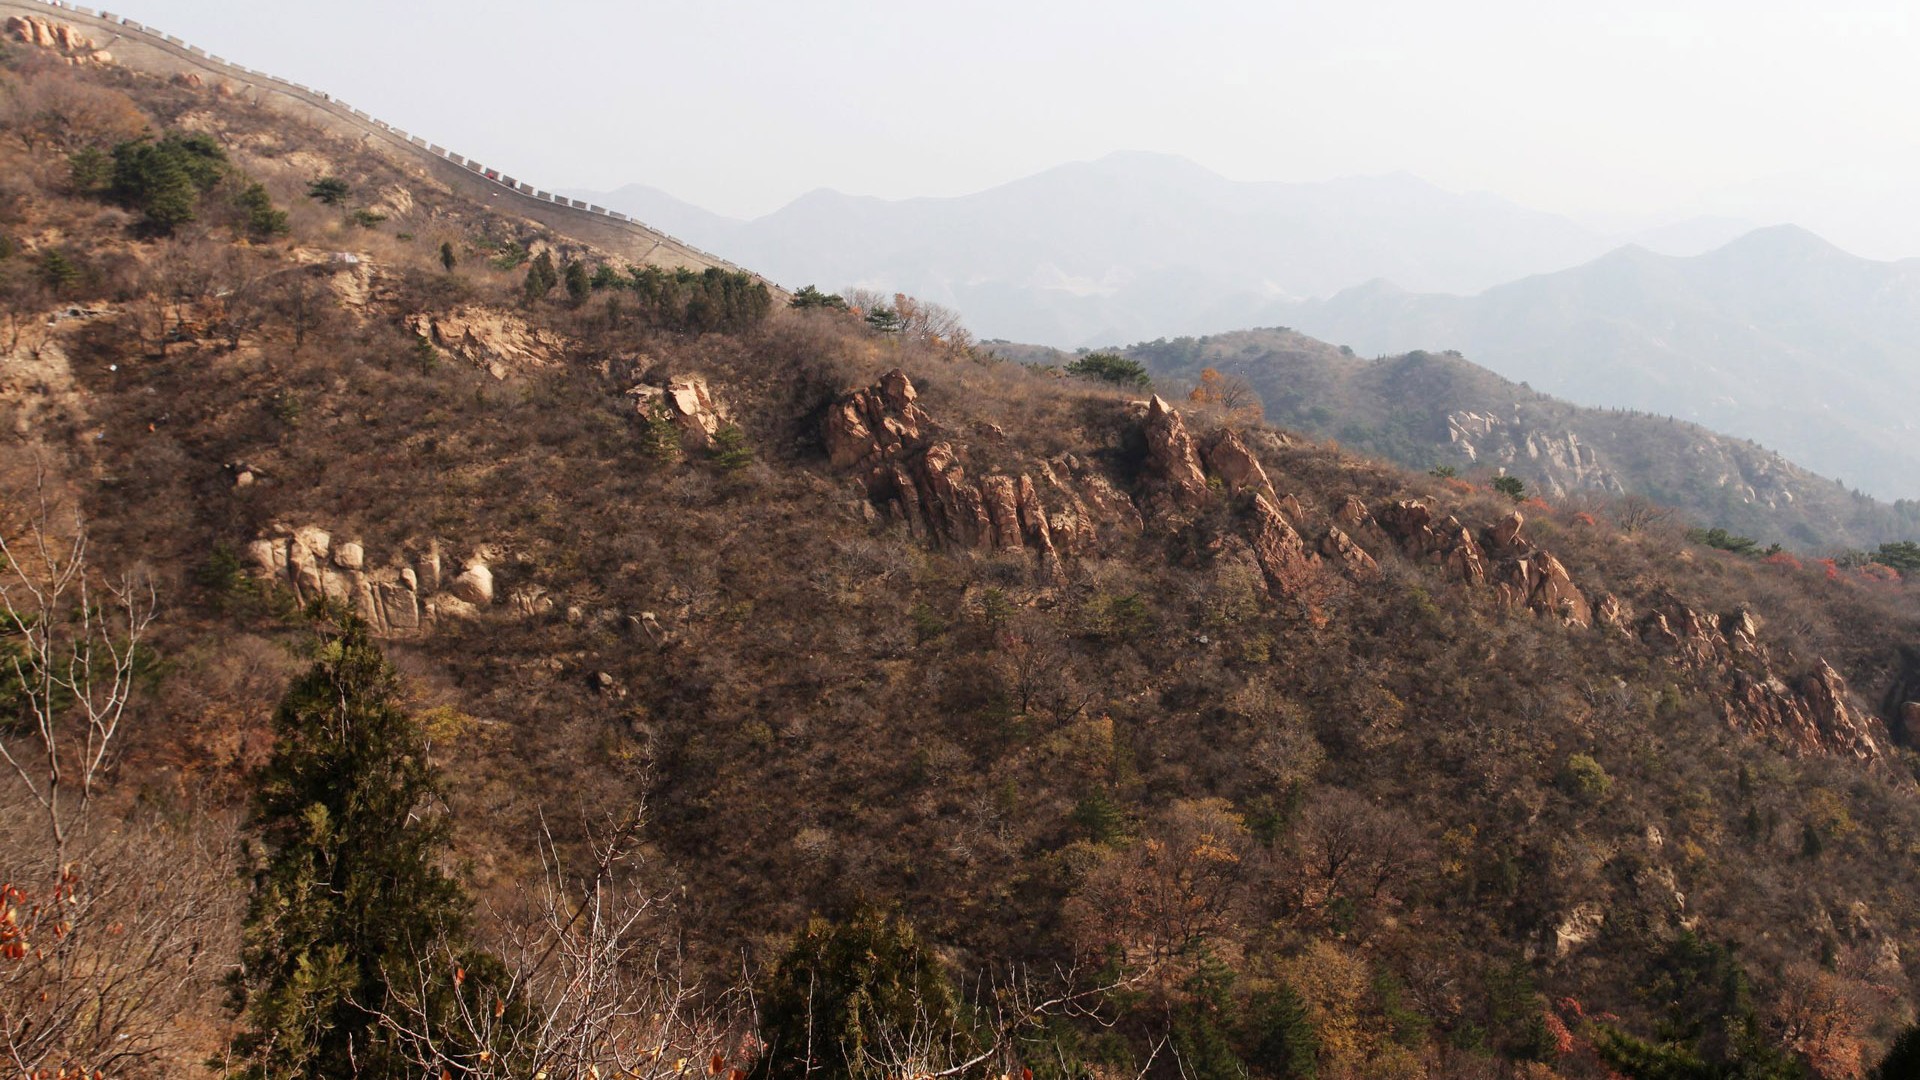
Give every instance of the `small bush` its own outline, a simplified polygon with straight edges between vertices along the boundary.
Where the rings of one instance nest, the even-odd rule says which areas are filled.
[[[1611,790],[1612,779],[1597,760],[1585,753],[1573,753],[1560,771],[1559,785],[1570,794],[1584,802],[1593,803],[1604,799]]]
[[[326,205],[339,205],[351,194],[351,187],[343,179],[336,177],[324,177],[313,181],[308,186],[308,196]]]

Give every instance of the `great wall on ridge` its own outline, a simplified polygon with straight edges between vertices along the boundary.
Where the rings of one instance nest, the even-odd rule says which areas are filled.
[[[64,21],[88,36],[98,50],[110,54],[113,62],[160,77],[195,75],[221,80],[238,96],[320,125],[335,134],[357,139],[401,164],[420,167],[431,177],[481,199],[492,199],[501,208],[638,264],[675,268],[740,270],[738,266],[620,213],[538,189],[505,173],[393,126],[326,93],[232,63],[153,28],[114,14],[52,0],[0,0],[0,16]]]

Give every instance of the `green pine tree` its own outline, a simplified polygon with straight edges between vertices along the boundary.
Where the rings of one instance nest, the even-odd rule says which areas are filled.
[[[244,1028],[233,1047],[242,1065],[234,1076],[254,1080],[418,1076],[402,1045],[375,1020],[378,1010],[400,1011],[393,987],[425,992],[437,1011],[451,1007],[451,995],[483,992],[472,982],[498,983],[498,965],[479,957],[468,962],[459,979],[442,964],[426,964],[437,985],[417,985],[424,958],[459,954],[469,903],[460,886],[440,868],[449,840],[445,819],[431,810],[441,787],[420,725],[398,707],[398,679],[363,623],[348,616],[323,632],[312,667],[291,685],[274,718],[277,741],[272,757],[258,774],[251,821],[267,852],[255,875],[244,931],[242,964],[232,983]]]
[[[248,235],[255,240],[266,240],[286,234],[289,230],[289,217],[288,212],[274,208],[269,192],[262,184],[256,182],[250,184],[235,197],[236,206],[244,216]]]
[[[1291,987],[1282,984],[1275,989],[1255,995],[1248,1008],[1251,1048],[1248,1061],[1266,1075],[1284,1080],[1314,1080],[1317,1076],[1319,1041],[1306,1003]]]
[[[530,264],[524,283],[525,298],[530,302],[544,298],[558,283],[559,279],[550,251],[542,251]]]
[[[569,298],[576,306],[587,299],[591,291],[591,277],[584,263],[579,261],[574,261],[567,264],[564,274],[564,280]]]
[[[756,1065],[751,1080],[880,1080],[889,1075],[884,1059],[887,1043],[914,1034],[930,1035],[932,1046],[950,1046],[949,1038],[962,1030],[961,1002],[939,964],[900,915],[864,905],[843,923],[813,918],[778,965],[761,1001],[762,1035],[769,1046]]]

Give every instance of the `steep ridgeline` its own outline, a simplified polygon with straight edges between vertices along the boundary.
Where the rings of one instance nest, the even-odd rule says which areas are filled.
[[[1580,407],[1507,380],[1456,355],[1419,352],[1370,360],[1286,329],[1264,329],[1135,345],[1126,352],[1169,381],[1193,380],[1207,367],[1244,378],[1260,396],[1268,419],[1420,470],[1446,465],[1464,474],[1510,473],[1550,500],[1582,492],[1644,495],[1678,509],[1691,521],[1807,551],[1870,546],[1920,533],[1920,505],[1889,506],[1808,471],[1759,445],[1664,416]]]
[[[1525,536],[1525,517],[1517,510],[1475,529],[1430,500],[1398,498],[1374,502],[1350,493],[1318,512],[1296,493],[1281,491],[1245,437],[1229,426],[1196,438],[1178,411],[1159,396],[1127,405],[1143,454],[1131,484],[1109,479],[1093,462],[1068,454],[970,478],[964,463],[969,456],[920,405],[912,381],[897,368],[873,385],[844,395],[829,411],[822,435],[833,467],[858,476],[873,513],[903,523],[910,533],[941,549],[1032,553],[1045,576],[1059,577],[1062,557],[1114,552],[1144,534],[1171,535],[1204,518],[1220,528],[1206,542],[1217,560],[1256,566],[1270,595],[1324,626],[1338,590],[1380,578],[1379,554],[1389,549],[1480,591],[1499,607],[1528,611],[1563,624],[1567,633],[1611,635],[1641,643],[1650,655],[1720,686],[1726,722],[1800,754],[1826,754],[1879,764],[1888,754],[1886,724],[1854,700],[1844,679],[1822,659],[1797,674],[1782,674],[1794,661],[1763,643],[1756,615],[1746,610],[1707,617],[1663,590],[1631,595],[1586,591],[1560,560]],[[1261,430],[1253,441],[1284,448],[1284,436]]]
[[[730,263],[616,211],[550,193],[386,123],[323,92],[234,64],[153,28],[107,12],[36,0],[0,0],[5,39],[55,52],[74,62],[125,68],[195,87],[209,87],[222,97],[253,102],[356,142],[412,173],[425,175],[467,196],[560,231],[599,250],[637,264],[669,267],[738,269]]]

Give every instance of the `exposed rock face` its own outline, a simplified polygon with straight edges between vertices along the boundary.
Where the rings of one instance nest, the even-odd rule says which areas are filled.
[[[1453,516],[1437,517],[1432,507],[1420,500],[1401,500],[1384,507],[1375,517],[1379,526],[1414,558],[1444,565],[1455,577],[1472,584],[1484,584],[1487,580],[1486,554],[1467,529]]]
[[[1180,416],[1165,400],[1156,395],[1150,400],[1143,427],[1147,446],[1147,460],[1145,482],[1148,492],[1148,510],[1156,515],[1174,511],[1196,509],[1206,504],[1211,494],[1193,439]]]
[[[460,599],[476,606],[484,606],[492,603],[494,598],[494,579],[490,567],[484,562],[476,558],[468,562],[459,576],[455,577],[448,587],[450,592]]]
[[[6,38],[25,44],[59,51],[66,54],[70,63],[112,64],[112,54],[98,48],[95,42],[85,36],[72,25],[53,21],[40,16],[12,16],[5,23]]]
[[[1620,482],[1600,461],[1598,455],[1571,431],[1550,431],[1527,426],[1517,415],[1509,421],[1493,413],[1464,410],[1447,415],[1448,441],[1453,452],[1466,462],[1522,468],[1537,478],[1545,493],[1556,498],[1576,490],[1625,491]]]
[[[1496,585],[1510,604],[1527,607],[1536,612],[1561,618],[1572,626],[1586,627],[1592,624],[1591,604],[1573,583],[1567,569],[1550,553],[1529,550],[1518,557],[1501,563],[1495,570]]]
[[[1319,560],[1308,551],[1300,536],[1278,509],[1263,495],[1255,495],[1249,514],[1248,540],[1256,560],[1267,579],[1270,588],[1276,595],[1292,598],[1303,596],[1318,576]]]
[[[497,379],[560,364],[565,349],[565,340],[547,330],[534,328],[516,315],[470,304],[444,314],[417,314],[407,319],[410,329],[440,347],[488,371]]]
[[[1206,464],[1209,471],[1221,479],[1229,494],[1236,496],[1244,494],[1261,495],[1278,506],[1280,500],[1264,468],[1235,431],[1227,429],[1213,440],[1206,453]]]
[[[1715,620],[1677,603],[1671,611],[1650,613],[1640,624],[1640,638],[1676,665],[1703,677],[1721,680],[1727,690],[1719,697],[1728,725],[1763,738],[1795,754],[1848,757],[1871,765],[1885,760],[1887,739],[1884,723],[1856,704],[1843,677],[1823,660],[1817,660],[1812,670],[1795,680],[1779,675],[1773,654],[1759,639],[1761,628],[1757,618],[1745,609]]]
[[[1334,516],[1337,522],[1350,531],[1356,531],[1375,523],[1372,515],[1365,503],[1359,496],[1348,494]]]
[[[1594,606],[1594,620],[1596,625],[1609,630],[1630,635],[1631,612],[1615,594],[1607,593]]]
[[[1106,479],[1071,455],[1036,464],[1034,474],[992,474],[976,480],[967,475],[963,448],[939,436],[939,427],[917,403],[918,395],[909,378],[896,368],[871,386],[846,393],[828,410],[822,433],[831,464],[859,475],[869,502],[907,525],[911,532],[937,545],[981,551],[1034,551],[1043,561],[1092,550],[1108,530],[1140,527],[1138,511]]]
[[[1509,548],[1517,545],[1525,519],[1520,512],[1514,511],[1497,523],[1491,530],[1490,539],[1494,548]]]
[[[1877,730],[1880,726],[1875,719],[1854,707],[1847,683],[1825,660],[1818,660],[1813,671],[1800,680],[1799,692],[1807,707],[1806,716],[1812,737],[1810,752],[1851,756],[1864,762],[1878,762],[1883,756],[1883,746]]]
[[[872,387],[852,392],[835,404],[827,419],[824,434],[831,464],[838,469],[871,466],[920,441],[923,430],[932,427],[932,420],[917,404],[917,392],[904,372],[894,368]]]
[[[1378,576],[1379,570],[1376,560],[1352,540],[1350,536],[1337,527],[1329,527],[1319,543],[1319,553],[1342,570],[1347,576],[1356,580],[1367,580]]]
[[[699,375],[683,375],[670,378],[664,386],[640,385],[630,388],[626,394],[633,399],[636,412],[645,417],[663,415],[669,418],[679,432],[682,444],[697,449],[706,449],[712,446],[714,436],[731,421],[730,412],[712,391],[705,378]]]
[[[307,525],[296,529],[279,528],[246,546],[247,558],[256,577],[288,588],[301,604],[323,599],[345,605],[383,637],[419,632],[436,616],[471,617],[493,601],[495,585],[490,567],[478,555],[465,563],[463,572],[441,591],[441,558],[437,541],[410,566],[398,561],[390,565],[372,565],[362,543],[337,540],[325,530]]]
[[[1605,907],[1600,904],[1590,902],[1577,905],[1554,928],[1554,954],[1556,959],[1564,958],[1572,952],[1597,938],[1606,921]]]

